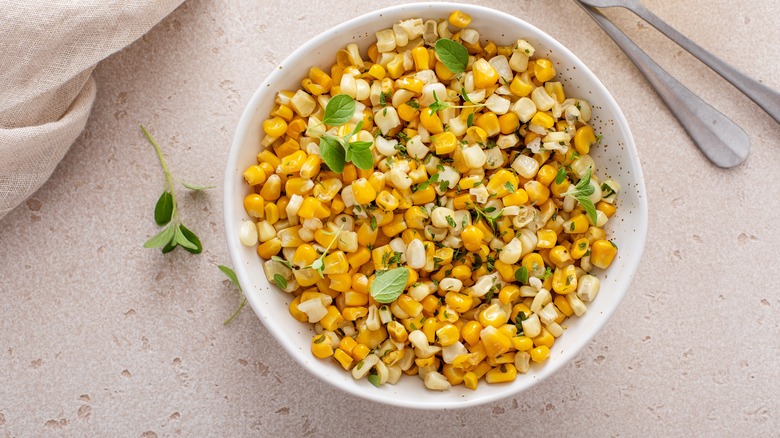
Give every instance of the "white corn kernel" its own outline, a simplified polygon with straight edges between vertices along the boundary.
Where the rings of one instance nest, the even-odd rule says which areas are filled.
[[[445,278],[440,281],[439,285],[439,289],[446,292],[459,292],[462,288],[463,285],[461,280],[454,278]]]
[[[408,334],[408,339],[411,344],[415,348],[421,349],[425,349],[429,346],[426,335],[420,330],[415,330]]]
[[[509,99],[500,96],[496,94],[492,94],[485,102],[485,104],[488,110],[492,111],[498,115],[502,115],[507,113],[509,111],[511,103]]]
[[[484,167],[487,169],[495,169],[499,168],[503,166],[505,162],[505,158],[501,151],[500,145],[499,147],[490,148],[484,151],[486,159]]]
[[[460,30],[461,40],[469,44],[476,44],[479,40],[480,35],[476,30],[467,28]]]
[[[408,174],[399,167],[394,167],[387,175],[388,179],[393,185],[395,187],[400,190],[405,190],[411,187],[412,181]]]
[[[559,324],[554,321],[551,322],[545,325],[545,328],[556,338],[560,337],[563,333],[563,329]]]
[[[530,308],[532,312],[537,313],[547,304],[552,301],[551,293],[546,289],[542,288],[544,289],[540,289],[534,298]]]
[[[529,353],[524,351],[516,353],[514,362],[517,372],[523,374],[527,373],[530,368],[530,361],[531,357]]]
[[[555,99],[550,96],[543,87],[538,87],[533,90],[531,94],[531,98],[534,103],[539,111],[547,111],[551,109],[556,102]]]
[[[442,360],[447,364],[452,364],[457,357],[463,355],[470,353],[463,344],[459,340],[458,342],[442,348]]]
[[[436,99],[440,100],[444,100],[447,95],[446,86],[441,83],[438,82],[424,85],[422,91],[421,95],[418,100],[421,110],[430,105],[436,101]]]
[[[426,297],[431,294],[430,288],[424,284],[420,283],[410,288],[408,294],[411,297],[416,301],[420,302]]]
[[[347,253],[353,253],[357,251],[359,247],[357,236],[357,233],[352,231],[344,231],[339,235],[339,240],[337,245],[339,250],[341,250]]]
[[[396,149],[396,145],[398,145],[398,140],[395,139],[389,140],[381,136],[380,136],[375,139],[375,145],[378,152],[386,156],[392,156],[398,153],[398,149]]]
[[[570,293],[565,295],[566,298],[573,311],[576,316],[582,316],[586,312],[587,308],[583,301],[578,297],[576,293]]]
[[[487,294],[495,285],[499,284],[498,273],[494,272],[493,274],[482,276],[472,287],[472,295],[477,297],[481,297]]]
[[[514,264],[518,262],[522,254],[522,242],[518,239],[513,239],[505,245],[499,255],[499,260],[504,263],[510,265]]]
[[[389,131],[401,125],[400,119],[395,108],[391,106],[386,106],[375,113],[374,118],[375,125],[380,129],[383,135],[387,135]]]
[[[450,227],[450,221],[454,221],[454,211],[448,208],[444,207],[438,207],[433,210],[430,215],[432,223],[435,227],[442,228],[446,228]],[[449,218],[449,221],[446,219]]]
[[[600,280],[596,277],[592,275],[584,275],[578,279],[577,295],[581,300],[589,302],[593,300],[599,292],[600,286]]]
[[[258,242],[258,234],[257,225],[252,221],[243,221],[240,228],[239,233],[239,239],[242,245],[250,247],[256,245]]]
[[[405,251],[407,263],[408,266],[413,269],[421,269],[425,266],[426,258],[425,249],[423,244],[421,240],[417,239],[413,239],[408,244]]]
[[[511,166],[514,171],[518,173],[521,177],[529,179],[535,176],[539,169],[539,163],[533,158],[529,156],[520,154],[514,161]]]
[[[554,304],[551,302],[546,305],[537,313],[541,322],[544,324],[548,324],[555,321],[558,316],[558,314]]]
[[[529,56],[524,53],[522,53],[515,51],[512,55],[509,60],[509,67],[516,72],[521,73],[526,71],[528,66]]]
[[[541,332],[541,324],[538,315],[533,313],[521,322],[523,329],[524,335],[532,338],[538,336]]]
[[[286,206],[285,210],[287,214],[290,225],[297,225],[298,221],[298,217],[297,214],[303,202],[303,197],[296,194],[291,196],[287,206]]]
[[[292,98],[291,97],[290,103],[294,110],[302,117],[308,117],[316,108],[316,102],[312,96],[302,90],[298,90]]]
[[[512,80],[514,75],[510,66],[507,58],[503,55],[497,55],[490,59],[489,62],[494,68],[498,73],[503,83],[508,83]]]
[[[365,321],[367,329],[372,330],[378,330],[381,326],[379,318],[377,306],[372,304],[368,310],[368,314]]]
[[[258,240],[263,243],[276,237],[276,230],[269,222],[265,220],[257,223],[257,230]]]
[[[477,169],[482,167],[487,161],[487,157],[485,153],[480,146],[476,145],[472,145],[462,150],[462,156],[463,160],[467,167],[471,169]]]
[[[431,390],[443,391],[451,388],[451,384],[446,378],[445,376],[436,371],[434,371],[427,373],[424,379],[425,387]]]
[[[517,100],[511,107],[511,111],[517,115],[519,119],[522,123],[526,123],[531,120],[536,113],[537,109],[536,105],[533,100],[527,97],[524,97]]]
[[[326,308],[323,304],[321,300],[317,299],[311,299],[306,301],[305,301],[298,304],[298,309],[302,312],[306,314],[308,318],[308,322],[315,323],[321,320],[328,312]]]
[[[352,375],[354,379],[361,379],[367,376],[370,370],[379,362],[379,357],[375,354],[369,354],[355,365],[352,370]]]

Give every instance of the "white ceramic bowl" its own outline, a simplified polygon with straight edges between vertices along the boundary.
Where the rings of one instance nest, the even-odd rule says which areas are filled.
[[[530,388],[574,358],[607,322],[627,292],[643,251],[647,227],[647,209],[644,182],[634,142],[625,118],[615,101],[598,79],[577,57],[555,40],[537,28],[517,18],[495,10],[472,5],[445,3],[418,3],[382,9],[348,21],[315,37],[288,56],[257,90],[241,117],[228,159],[224,188],[224,210],[228,247],[238,277],[251,306],[270,332],[291,356],[315,376],[354,395],[387,404],[420,409],[450,409],[476,405],[500,399]],[[251,191],[242,178],[243,170],[256,162],[261,133],[261,124],[273,107],[275,93],[282,89],[295,90],[313,64],[327,70],[335,58],[335,52],[353,41],[365,52],[376,31],[390,27],[396,20],[415,17],[430,19],[446,18],[456,8],[473,17],[472,27],[479,31],[483,40],[492,40],[499,44],[510,44],[520,37],[528,40],[536,49],[536,56],[552,59],[568,96],[589,99],[593,108],[592,124],[604,137],[603,143],[592,152],[599,177],[612,177],[622,184],[617,213],[607,226],[608,235],[619,247],[618,255],[606,272],[600,273],[601,291],[582,317],[567,320],[568,329],[556,340],[548,360],[541,365],[533,365],[531,371],[508,384],[491,385],[481,382],[476,392],[461,386],[442,392],[428,391],[417,377],[403,376],[399,384],[374,388],[367,380],[356,381],[332,360],[319,360],[309,352],[313,329],[292,318],[287,311],[291,296],[273,287],[265,277],[255,249],[242,246],[239,241],[239,227],[248,217],[243,208],[242,199]]]

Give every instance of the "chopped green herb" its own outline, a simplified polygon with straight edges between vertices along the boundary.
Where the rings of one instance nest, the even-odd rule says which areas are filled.
[[[528,270],[526,266],[521,266],[520,268],[515,271],[515,278],[518,282],[522,284],[526,284],[528,282],[529,278],[529,274]]]

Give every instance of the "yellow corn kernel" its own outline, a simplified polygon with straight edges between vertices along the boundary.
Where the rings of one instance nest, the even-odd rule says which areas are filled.
[[[359,344],[363,344],[370,349],[376,348],[378,346],[388,338],[387,330],[384,326],[380,326],[379,330],[374,330],[364,329],[359,331],[355,339]]]
[[[307,155],[303,150],[299,150],[283,158],[279,167],[281,174],[291,174],[300,171],[302,166],[304,162],[307,157]]]
[[[316,211],[322,204],[318,199],[311,197],[306,197],[303,202],[298,212],[298,216],[305,219],[308,218],[314,218]]]
[[[535,179],[543,185],[548,186],[555,180],[558,171],[559,170],[550,164],[546,164],[541,166],[537,172]]]
[[[534,88],[533,84],[522,79],[520,75],[516,75],[510,83],[510,92],[516,96],[521,97],[526,97],[532,92]]]
[[[368,204],[376,199],[377,193],[373,186],[369,183],[367,179],[363,178],[357,180],[352,183],[352,187],[355,199],[358,204],[364,205]]]
[[[304,196],[308,194],[313,188],[314,184],[311,180],[303,178],[294,177],[288,179],[285,184],[285,191],[287,196],[297,195]]]
[[[349,264],[353,269],[357,269],[366,263],[371,259],[370,251],[365,247],[359,247],[358,250],[353,253],[347,254],[346,257]]]
[[[402,343],[406,341],[408,337],[408,333],[405,327],[400,323],[396,321],[390,321],[387,325],[387,330],[390,337],[393,341]]]
[[[503,334],[496,328],[492,326],[486,326],[480,333],[481,344],[484,346],[485,352],[489,357],[496,357],[508,351],[511,347],[511,340]]]
[[[401,78],[396,81],[396,87],[402,89],[410,91],[417,94],[421,94],[424,84],[424,82],[411,76],[407,76]]]
[[[550,353],[549,347],[545,346],[546,345],[542,345],[537,347],[530,350],[531,360],[537,363],[540,363],[544,361],[549,357]]]
[[[484,327],[477,321],[469,321],[465,323],[461,329],[461,335],[465,342],[470,346],[474,346],[480,342],[480,333]]]
[[[516,350],[521,351],[527,351],[533,348],[533,343],[532,339],[526,336],[517,336],[512,338],[512,345]]]
[[[435,149],[436,154],[439,155],[449,154],[453,152],[458,144],[458,140],[456,136],[451,132],[447,131],[432,136],[431,141]]]
[[[550,229],[541,229],[536,231],[537,237],[536,249],[549,249],[555,247],[557,240],[557,235],[555,231]]]
[[[471,309],[472,305],[473,307],[474,299],[469,295],[464,294],[457,292],[449,292],[445,294],[445,304],[457,312],[463,313]]]
[[[487,372],[485,376],[486,382],[491,384],[496,383],[503,383],[510,382],[515,380],[517,375],[517,371],[514,365],[510,363],[506,363],[494,368]]]
[[[296,248],[305,242],[300,238],[299,231],[302,227],[300,226],[296,226],[294,227],[290,227],[279,231],[277,235],[281,241],[282,247],[287,248]]]
[[[264,198],[260,195],[255,193],[251,193],[245,197],[243,203],[245,210],[251,217],[258,218],[262,218],[264,213]]]
[[[291,260],[291,264],[296,267],[301,268],[311,265],[319,256],[317,252],[314,247],[309,244],[303,244],[296,248],[296,249]]]
[[[385,210],[390,211],[395,210],[399,205],[399,200],[389,192],[384,190],[377,195],[376,200],[377,205]]]
[[[492,137],[499,134],[501,130],[498,118],[496,114],[492,112],[486,112],[477,117],[474,122],[475,126],[479,127],[485,131],[488,137]]]
[[[567,191],[568,191],[571,186],[571,183],[567,176],[559,185],[555,180],[549,185],[552,195],[556,197],[560,197]]]
[[[272,225],[279,221],[279,210],[276,204],[270,202],[265,205],[264,209],[265,213],[265,219]]]
[[[580,238],[573,242],[570,250],[570,254],[573,259],[578,260],[584,256],[589,249],[589,243],[587,238]]]
[[[515,265],[507,264],[499,260],[496,260],[494,265],[500,276],[503,281],[508,282],[515,280],[514,274],[516,270]]]
[[[281,164],[281,160],[271,151],[266,149],[258,154],[257,159],[259,163],[267,163],[271,165],[274,170]]]
[[[344,321],[344,319],[340,312],[336,307],[331,305],[327,307],[327,313],[319,322],[325,329],[331,331],[335,331]]]
[[[499,293],[499,299],[502,304],[513,304],[520,296],[520,289],[516,284],[511,284],[502,288]]]
[[[470,371],[464,374],[463,380],[464,384],[468,389],[475,390],[477,389],[479,379],[475,373]]]
[[[555,120],[553,116],[546,112],[538,111],[531,119],[530,123],[541,126],[547,129],[554,127]]]
[[[550,250],[548,257],[552,263],[558,267],[564,267],[571,264],[574,262],[569,252],[565,247],[561,245],[557,245]]]
[[[315,177],[319,174],[321,166],[322,161],[320,156],[316,155],[309,155],[301,166],[300,174],[302,178],[311,179]]]
[[[266,135],[273,137],[279,137],[285,134],[287,130],[287,124],[283,118],[277,116],[266,120],[262,124],[263,130]]]
[[[288,124],[286,133],[289,138],[297,141],[300,139],[301,133],[305,131],[307,127],[306,122],[301,118],[296,118],[289,122]]]
[[[288,307],[290,313],[294,318],[300,322],[308,322],[308,316],[297,308],[298,305],[301,301],[299,296],[293,299]]]
[[[416,71],[426,70],[429,69],[429,62],[430,64],[428,49],[424,46],[420,46],[415,48],[411,51]]]
[[[523,187],[527,194],[529,198],[529,202],[533,205],[540,205],[547,201],[549,198],[550,193],[549,188],[537,181],[532,180],[525,183]]]
[[[396,54],[392,60],[387,64],[386,68],[388,73],[392,79],[396,79],[400,77],[405,71],[404,66],[404,56],[401,54]]]
[[[344,319],[348,321],[355,321],[360,318],[367,316],[369,310],[365,307],[345,307],[342,312]]]
[[[373,246],[376,242],[378,233],[378,228],[373,228],[368,222],[364,222],[358,229],[357,234],[358,240],[358,244],[363,247]],[[315,239],[316,237],[316,231],[315,233]]]
[[[439,134],[443,132],[444,128],[441,120],[438,115],[434,110],[433,114],[429,107],[421,108],[420,117],[420,122],[424,128],[432,134]]]
[[[332,247],[337,243],[332,241],[336,238],[335,233],[333,233],[324,229],[317,229],[314,234],[315,241],[324,247]]]
[[[430,315],[434,314],[440,305],[440,300],[437,296],[433,295],[427,295],[421,302],[424,312]]]
[[[589,125],[584,125],[577,129],[574,136],[574,147],[580,155],[588,154],[590,150],[591,146],[597,143],[597,138],[591,126]]]
[[[265,172],[260,165],[253,165],[246,169],[243,175],[247,183],[251,186],[262,184],[265,182],[267,177]]]
[[[277,156],[283,159],[288,156],[300,150],[300,143],[294,139],[291,138],[283,143],[273,147]]]
[[[388,237],[394,237],[402,232],[407,229],[407,225],[404,221],[404,216],[400,215],[395,215],[390,223],[386,225],[381,227],[383,234]]]
[[[357,170],[354,164],[350,163],[345,165],[342,173],[341,178],[344,184],[344,185],[353,183],[357,178]]]
[[[516,175],[512,172],[506,169],[499,169],[491,176],[486,186],[489,193],[501,199],[517,189],[519,181]]]
[[[438,339],[439,343],[442,347],[452,345],[459,341],[460,335],[458,328],[454,325],[448,323],[436,330],[436,335]]]
[[[471,277],[471,271],[468,265],[461,265],[453,268],[451,274],[453,277],[462,281],[467,279]]]
[[[340,341],[338,347],[340,349],[345,352],[349,354],[351,354],[354,348],[357,344],[357,343],[352,337],[348,336],[344,336]]]
[[[397,302],[398,306],[406,313],[412,317],[416,317],[422,312],[423,308],[421,304],[409,296],[410,295],[403,294],[398,297]]]
[[[382,65],[378,64],[373,64],[369,69],[367,73],[374,78],[381,81],[381,80],[385,78],[386,74],[386,70],[385,69]]]
[[[464,378],[465,372],[462,368],[458,368],[450,364],[445,364],[442,369],[442,373],[451,385],[458,385],[462,383]]]
[[[337,251],[328,255],[323,259],[324,265],[323,274],[346,274],[349,270],[349,266],[344,251]]]
[[[414,229],[422,229],[426,226],[427,215],[422,207],[416,206],[412,206],[404,212],[404,219],[408,227]]]
[[[382,360],[383,362],[389,366],[394,365],[404,358],[406,354],[404,350],[397,350],[387,353]]]
[[[540,277],[544,274],[545,270],[545,264],[540,254],[536,253],[530,253],[523,257],[521,262],[523,266],[525,266],[528,271],[530,276]]]
[[[616,210],[616,206],[613,204],[608,203],[603,201],[599,201],[595,206],[597,210],[598,210],[604,213],[607,217],[608,218],[612,217],[615,214]]]
[[[436,193],[433,185],[428,185],[426,188],[420,189],[413,193],[411,197],[414,205],[424,205],[428,203],[433,202],[436,198]]]
[[[351,354],[353,358],[357,361],[364,359],[370,352],[370,348],[364,344],[358,343],[352,350]]]
[[[397,109],[398,115],[401,120],[408,122],[414,121],[421,112],[407,103],[402,103]]]
[[[593,266],[603,269],[606,269],[612,262],[617,252],[617,247],[610,241],[602,239],[594,241],[591,245],[591,250],[590,261]]]
[[[544,84],[545,91],[559,103],[562,103],[566,98],[564,91],[563,86],[561,82],[548,82]]]
[[[519,127],[520,123],[518,116],[513,112],[509,112],[498,117],[498,121],[501,134],[511,134],[515,132]]]
[[[555,292],[559,294],[567,294],[576,291],[578,282],[577,280],[576,269],[574,265],[569,265],[563,268],[556,268],[553,275],[552,282],[552,287]]]
[[[294,115],[293,110],[289,106],[283,105],[278,105],[271,114],[273,116],[279,116],[287,122],[293,119]],[[289,123],[288,126],[289,128]]]
[[[548,81],[556,76],[556,71],[551,61],[547,59],[543,58],[538,58],[535,63],[533,67],[534,75],[538,81],[543,83]]]
[[[338,347],[333,354],[334,359],[346,370],[350,370],[352,368],[354,360],[349,353],[345,351]]]
[[[478,321],[485,327],[491,326],[497,328],[507,323],[509,318],[509,316],[499,304],[493,304],[482,310],[478,315]]]
[[[389,245],[384,245],[376,247],[372,250],[372,259],[374,266],[376,270],[382,270],[387,268],[388,259],[393,256],[394,251],[390,247]]]
[[[449,24],[455,27],[462,29],[467,27],[471,22],[471,18],[469,15],[457,10],[449,14],[448,20]]]
[[[564,317],[569,317],[574,313],[572,308],[565,296],[561,295],[557,295],[553,300],[553,302],[556,307]]]
[[[501,199],[505,206],[522,206],[528,202],[528,195],[526,191],[522,188],[517,188],[514,193],[510,193]]]
[[[497,83],[499,76],[498,72],[495,69],[486,59],[481,58],[473,63],[472,70],[474,82],[474,86],[479,89],[484,89],[492,86]]]
[[[437,76],[441,81],[449,81],[455,77],[456,75],[451,71],[441,62],[436,62],[434,69]]]
[[[581,234],[586,232],[589,228],[590,224],[585,214],[579,214],[564,222],[563,227],[563,231],[567,234]]]
[[[312,337],[311,349],[314,356],[321,359],[326,358],[332,356],[334,352],[332,344],[330,337],[323,334]]]

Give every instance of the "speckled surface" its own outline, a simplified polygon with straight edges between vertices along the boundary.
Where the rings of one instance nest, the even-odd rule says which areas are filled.
[[[248,308],[228,327],[221,325],[238,304],[238,297],[214,265],[230,263],[224,241],[220,188],[198,195],[178,193],[184,222],[199,234],[206,250],[197,257],[178,251],[166,256],[140,246],[155,230],[151,212],[163,182],[156,156],[136,127],[143,122],[165,149],[171,171],[183,180],[220,186],[227,152],[242,108],[265,76],[295,47],[332,25],[375,8],[373,4],[348,0],[336,11],[329,2],[287,1],[188,2],[138,42],[102,63],[95,72],[100,90],[87,128],[45,186],[0,222],[0,436],[131,436],[206,435],[313,436],[408,435],[434,431],[436,436],[514,436],[520,433],[547,436],[725,435],[764,436],[774,435],[780,423],[780,303],[772,263],[778,259],[776,164],[780,159],[780,127],[744,96],[627,10],[610,10],[606,14],[679,79],[741,125],[750,135],[752,150],[747,162],[733,170],[719,170],[707,162],[624,55],[574,3],[518,0],[481,2],[525,19],[564,43],[599,76],[626,113],[639,149],[648,190],[650,227],[645,253],[633,286],[615,317],[578,358],[542,384],[513,398],[466,410],[430,413],[391,408],[347,396],[306,373],[284,353]],[[779,4],[771,0],[755,0],[740,9],[725,0],[647,0],[647,6],[688,36],[753,77],[779,90]]]

